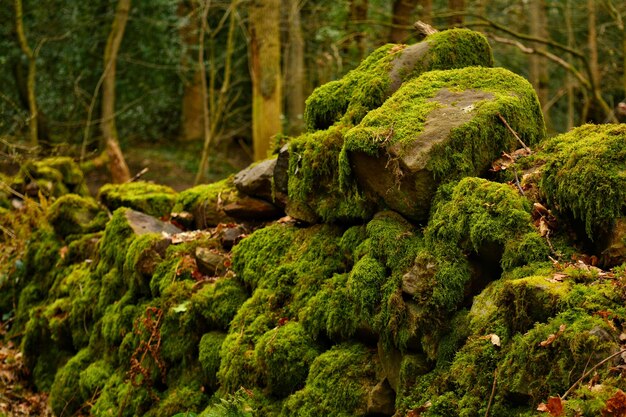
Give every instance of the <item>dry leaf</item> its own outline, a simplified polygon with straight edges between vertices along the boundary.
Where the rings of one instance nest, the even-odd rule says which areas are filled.
[[[564,414],[563,402],[560,397],[550,397],[547,403],[542,403],[537,407],[537,411],[548,412],[552,417],[556,417],[563,416]]]
[[[549,234],[550,230],[550,229],[547,222],[544,217],[541,217],[540,221],[539,219],[539,231],[541,236],[544,237]]]
[[[555,334],[550,334],[547,338],[547,339],[539,343],[539,346],[544,347],[551,345],[565,330],[566,329],[566,325],[565,324],[561,324],[559,328],[559,331]]]
[[[626,394],[622,390],[618,389],[616,393],[607,401],[605,407],[602,412],[602,416],[626,417]]]

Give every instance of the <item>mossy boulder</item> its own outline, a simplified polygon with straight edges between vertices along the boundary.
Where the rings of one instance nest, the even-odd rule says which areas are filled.
[[[626,124],[585,125],[551,139],[545,144],[536,158],[545,162],[541,170],[540,187],[549,204],[558,209],[560,213],[580,222],[589,238],[595,239],[612,227],[615,220],[626,215],[626,178],[623,174],[626,170]]]
[[[428,218],[431,201],[439,183],[484,174],[503,151],[510,152],[521,146],[499,117],[503,117],[527,145],[532,145],[544,138],[545,130],[542,113],[535,92],[525,79],[506,70],[475,67],[461,69],[444,71],[432,71],[406,83],[388,100],[380,108],[370,111],[361,123],[347,132],[341,158],[343,176],[353,172],[372,200],[393,209],[414,220],[423,221]]]
[[[285,403],[282,411],[282,415],[299,416],[365,416],[368,411],[368,401],[370,393],[378,382],[377,374],[381,369],[375,353],[363,345],[356,343],[348,343],[335,346],[315,359],[312,365],[304,388],[289,397]]]
[[[48,209],[47,219],[58,235],[65,238],[71,235],[79,235],[103,230],[109,219],[105,210],[98,206],[95,200],[89,197],[84,197],[74,194],[67,194],[56,200]]]
[[[176,200],[176,193],[171,187],[140,181],[122,184],[109,184],[102,186],[98,192],[98,199],[107,207],[112,211],[121,207],[126,207],[157,217],[169,216]]]
[[[25,194],[35,198],[40,190],[44,196],[59,197],[64,194],[71,193],[77,194],[83,196],[88,196],[89,192],[85,183],[83,173],[78,164],[68,157],[52,157],[34,161],[28,161],[22,165],[18,174],[13,179],[11,186]]]
[[[349,125],[358,124],[367,112],[378,107],[406,81],[430,70],[460,68],[468,66],[491,66],[493,62],[490,47],[485,37],[477,32],[463,29],[456,29],[433,34],[421,42],[411,46],[389,44],[381,47],[371,54],[354,70],[350,72],[340,80],[328,83],[316,89],[306,101],[305,122],[309,131],[326,129],[342,119]]]

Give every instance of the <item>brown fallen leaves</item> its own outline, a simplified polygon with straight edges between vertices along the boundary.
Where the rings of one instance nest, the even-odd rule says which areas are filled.
[[[542,403],[537,407],[537,411],[546,412],[550,414],[550,416],[557,417],[564,415],[564,403],[560,397],[550,397],[547,403]]]
[[[53,416],[48,406],[48,395],[44,393],[35,393],[31,391],[26,387],[25,374],[21,353],[18,349],[12,342],[4,343],[0,339],[0,415],[10,417],[24,417],[37,416],[46,417]],[[0,330],[0,338],[3,334]]]
[[[549,335],[546,340],[540,342],[538,346],[545,347],[546,347],[550,345],[561,335],[562,335],[566,328],[566,324],[561,324],[557,333]]]
[[[622,390],[618,389],[616,393],[607,401],[604,409],[602,412],[602,416],[605,417],[609,416],[616,417],[626,417],[626,394]]]

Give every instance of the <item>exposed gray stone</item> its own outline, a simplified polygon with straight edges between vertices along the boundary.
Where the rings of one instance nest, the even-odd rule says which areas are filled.
[[[396,395],[386,378],[377,384],[370,392],[368,398],[367,412],[368,414],[392,416],[395,412],[395,399]]]
[[[126,209],[125,216],[128,222],[135,234],[140,235],[151,233],[162,233],[173,234],[182,232],[182,230],[170,223],[164,222],[154,217],[131,209]]]
[[[225,265],[226,257],[219,253],[203,247],[197,247],[195,253],[196,263],[199,271],[205,275],[210,276],[223,276],[226,272],[227,269]]]
[[[249,195],[271,201],[273,196],[272,187],[274,171],[277,159],[268,159],[248,167],[236,174],[233,181],[235,186],[239,191]]]

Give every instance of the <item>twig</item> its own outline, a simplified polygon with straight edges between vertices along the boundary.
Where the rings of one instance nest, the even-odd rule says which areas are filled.
[[[145,167],[140,171],[133,177],[127,181],[125,182],[127,183],[131,183],[136,181],[149,171],[149,167]]]
[[[498,369],[497,368],[494,370],[494,374],[492,388],[491,392],[486,411],[485,416],[486,417],[488,417],[492,403],[495,394],[497,379],[497,373]]]
[[[525,196],[525,193],[520,183],[519,178],[517,173],[517,169],[514,167],[515,182],[517,187],[518,187],[519,191],[522,196]]]
[[[439,31],[427,23],[420,21],[418,21],[414,23],[413,27],[421,34],[426,37],[427,36],[438,32]]]
[[[623,349],[609,356],[598,363],[594,366],[576,381],[559,399],[563,400],[573,391],[575,387],[587,377],[594,371],[608,361],[615,357],[624,353],[626,353],[626,349]]]
[[[510,132],[512,133],[517,140],[522,146],[529,154],[532,153],[531,149],[523,142],[519,136],[511,127],[503,116],[499,113],[497,115]]]

